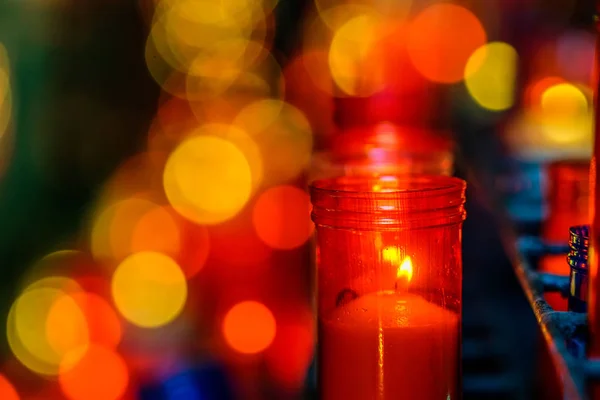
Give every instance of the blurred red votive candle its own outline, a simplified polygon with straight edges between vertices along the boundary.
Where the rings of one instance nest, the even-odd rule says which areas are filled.
[[[590,164],[589,160],[554,161],[548,168],[549,187],[548,194],[548,216],[542,227],[542,238],[552,243],[566,243],[569,239],[569,230],[570,226],[589,224],[589,174]],[[565,253],[558,255],[545,255],[540,261],[540,271],[562,275],[566,275],[570,272]],[[556,292],[544,293],[545,298],[553,309],[557,311],[567,311],[567,300]]]
[[[452,149],[453,145],[448,132],[396,125],[388,122],[382,122],[373,126],[363,127],[358,127],[341,131],[332,138],[329,151],[316,154],[313,158],[312,164],[311,179],[329,178],[341,175],[352,176],[416,174],[445,175],[452,175],[454,160]]]
[[[462,266],[461,255],[461,232],[464,219],[465,182],[451,176],[416,176],[344,177],[315,181],[311,186],[313,217],[317,230],[318,264],[319,362],[318,367],[320,396],[323,400],[404,399],[426,400],[456,398],[460,397],[460,339]]]

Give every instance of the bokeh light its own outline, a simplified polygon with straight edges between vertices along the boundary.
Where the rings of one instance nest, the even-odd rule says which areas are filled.
[[[586,96],[580,88],[572,84],[566,83],[560,83],[549,88],[543,92],[541,99],[541,107],[544,114],[549,118],[565,121],[588,113],[590,105]]]
[[[154,252],[140,252],[127,257],[118,267],[113,276],[111,287],[114,301],[121,314],[132,323],[141,327],[154,328],[167,324],[179,315],[185,304],[187,296],[187,285],[185,276],[175,261],[163,254]]]
[[[391,0],[376,1],[370,0],[345,0],[341,1],[335,0],[315,0],[316,9],[320,17],[328,26],[334,30],[339,26],[339,21],[342,19],[348,20],[361,14],[369,13],[387,17],[401,23],[408,14],[412,4],[412,0],[401,0],[403,1]]]
[[[96,223],[92,232],[92,251],[97,259],[121,260],[128,255],[144,251],[150,251],[162,253],[174,259],[181,267],[187,277],[195,275],[205,263],[209,253],[210,245],[206,228],[190,222],[182,217],[170,206],[156,204],[147,200],[138,198],[131,198],[118,203],[108,208],[96,219]],[[117,236],[111,236],[112,227],[120,227]],[[114,237],[120,239],[115,242]]]
[[[229,89],[234,87],[238,89],[242,87],[250,88],[262,86],[261,77],[276,76],[280,74],[280,66],[270,52],[260,43],[252,41],[248,42],[238,39],[234,39],[218,43],[218,51],[212,52],[209,57],[204,56],[196,58],[191,65],[188,74],[186,84],[187,98],[194,101],[205,100],[216,97],[224,93]]]
[[[561,83],[552,86],[543,92],[541,99],[541,111],[538,117],[541,122],[544,135],[547,140],[557,143],[568,144],[580,144],[584,145],[592,142],[590,141],[593,131],[593,118],[591,106],[591,100],[580,87],[569,83]]]
[[[262,181],[263,175],[263,167],[262,156],[260,150],[252,138],[245,132],[236,126],[214,123],[204,125],[190,133],[191,136],[211,135],[222,138],[235,145],[237,149],[241,151],[249,165],[252,178],[252,189],[258,188]]]
[[[348,95],[361,96],[371,95],[385,87],[385,76],[379,59],[373,57],[375,49],[383,37],[382,20],[372,15],[361,15],[350,20],[336,31],[330,46],[329,57],[329,67],[333,78],[337,86]]]
[[[542,113],[526,112],[518,115],[505,126],[505,139],[510,148],[521,156],[538,157],[559,154],[572,159],[583,159],[591,157],[593,145],[592,113],[574,118],[569,122],[563,121],[554,121],[552,117],[548,118]]]
[[[121,260],[132,253],[132,240],[137,225],[144,215],[155,209],[157,205],[149,200],[139,197],[132,197],[120,201],[108,207],[96,217],[92,230],[91,239],[91,247],[92,253],[97,260]]]
[[[141,214],[134,222],[130,242],[130,252],[135,253],[145,251],[153,251],[167,254],[175,259],[181,250],[182,242],[182,234],[180,226],[176,217],[167,206],[154,205]]]
[[[272,313],[264,304],[254,301],[244,301],[233,306],[226,314],[223,324],[223,334],[227,343],[236,351],[245,354],[255,354],[263,351],[270,346],[275,337],[276,331],[276,322]]]
[[[269,98],[271,90],[264,78],[256,77],[256,81],[252,86],[244,88],[233,87],[226,93],[221,96],[205,101],[191,102],[190,106],[197,120],[196,127],[200,124],[220,124],[231,125],[240,111],[242,109],[252,103],[261,99]]]
[[[205,77],[188,75],[186,82],[187,98],[194,103],[194,110],[200,123],[223,122],[222,116],[215,112],[213,101],[219,101],[221,105],[225,102],[229,102],[235,94],[248,93],[258,98],[270,96],[272,90],[267,81],[271,75],[275,78],[281,75],[280,66],[271,54],[259,63],[246,70],[231,70],[228,75],[218,73],[219,65],[207,66],[215,70],[206,72]],[[209,78],[211,73],[215,75],[219,74],[220,79]],[[208,89],[205,80],[211,80],[211,85]],[[285,87],[281,87],[278,94],[282,94]],[[201,110],[206,106],[211,110]]]
[[[440,3],[429,6],[418,14],[410,24],[408,41],[407,45],[409,56],[417,70],[425,77],[432,81],[442,83],[454,83],[462,80],[467,62],[474,51],[486,43],[487,35],[480,21],[470,10],[458,5],[447,3]]]
[[[483,108],[494,111],[501,111],[510,108],[514,103],[518,56],[516,51],[513,47],[506,43],[500,42],[493,42],[479,48],[472,54],[467,63],[465,70],[465,83],[468,90],[474,100]]]
[[[151,75],[164,91],[180,98],[197,101],[216,98],[233,86],[245,85],[249,83],[248,79],[253,74],[259,79],[279,69],[277,63],[267,49],[270,44],[273,19],[266,16],[275,5],[276,1],[266,1],[262,2],[241,0],[231,1],[179,0],[160,2],[154,14],[151,31],[146,45],[145,54],[146,62]]]
[[[279,100],[270,99],[257,101],[243,108],[234,120],[234,125],[240,128],[250,135],[260,150],[263,162],[264,180],[264,185],[269,186],[288,181],[296,177],[309,165],[312,148],[312,132],[310,124],[302,112],[295,107]]]
[[[66,354],[74,349],[87,346],[89,339],[88,329],[84,314],[69,294],[78,292],[79,287],[75,281],[61,277],[50,277],[39,280],[28,286],[14,302],[9,312],[7,322],[7,336],[10,347],[16,358],[25,366],[35,372],[46,375],[56,375],[59,366]]]
[[[238,37],[247,37],[240,26],[228,15],[224,15],[219,22],[219,10],[212,6],[206,1],[194,1],[184,0],[173,4],[169,7],[155,12],[153,24],[148,41],[154,45],[159,55],[169,67],[184,72],[188,70],[192,61],[202,49],[213,47],[216,42],[229,38]],[[151,70],[150,60],[146,58]]]
[[[62,391],[69,400],[120,400],[128,387],[129,375],[127,367],[123,359],[114,351],[98,345],[92,345],[84,350],[75,350],[65,358],[65,364],[61,365],[59,380]],[[78,360],[75,365],[71,367],[70,356]]]
[[[213,136],[196,136],[181,143],[177,149],[171,154],[164,171],[164,188],[171,205],[184,217],[201,224],[214,224],[222,222],[232,217],[240,211],[249,198],[252,186],[252,177],[250,167],[244,155],[237,147],[227,140]]]
[[[71,295],[70,297],[77,305],[85,318],[90,343],[99,344],[108,348],[116,348],[119,344],[123,335],[121,322],[115,311],[108,301],[95,293],[78,292]],[[53,311],[57,312],[61,309],[55,305]]]
[[[0,374],[0,399],[5,400],[20,400],[20,397],[14,386],[12,384],[4,375]]]
[[[270,246],[277,249],[292,249],[298,247],[306,242],[312,233],[314,226],[310,219],[311,204],[308,194],[300,189],[293,186],[285,185],[272,188],[261,194],[254,207],[253,220],[254,226],[260,239]]]
[[[163,17],[164,29],[166,35],[165,39],[172,53],[178,58],[174,67],[184,71],[188,71],[194,58],[201,52],[197,50],[208,50],[209,53],[218,51],[218,44],[222,41],[233,38],[248,39],[252,25],[250,20],[251,14],[247,9],[241,8],[237,14],[233,8],[225,8],[233,2],[217,2],[184,0],[175,3],[167,9]],[[240,57],[243,47],[230,55],[232,59]]]
[[[525,90],[525,104],[529,111],[540,111],[541,107],[541,103],[543,94],[551,87],[566,82],[563,78],[556,76],[548,76],[541,78],[532,80]]]
[[[86,348],[90,340],[89,328],[87,322],[85,314],[71,295],[64,294],[54,299],[46,317],[46,334],[48,342],[54,351],[59,355],[63,357],[70,352],[76,349],[82,348]],[[19,312],[19,308],[17,308],[17,313]],[[35,291],[29,292],[34,293]]]

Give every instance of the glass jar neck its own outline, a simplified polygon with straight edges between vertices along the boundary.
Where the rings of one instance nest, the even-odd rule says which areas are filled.
[[[442,176],[410,176],[359,177],[344,177],[315,181],[311,186],[313,209],[312,217],[316,224],[342,229],[369,230],[417,229],[461,223],[466,217],[464,206],[466,183],[458,178]]]

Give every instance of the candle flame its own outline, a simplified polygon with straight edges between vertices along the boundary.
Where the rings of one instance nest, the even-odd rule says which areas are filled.
[[[400,279],[404,279],[408,282],[412,281],[413,272],[412,259],[408,256],[406,256],[399,267],[397,271],[397,278]]]
[[[396,280],[395,287],[396,291],[406,291],[409,283],[412,279],[413,275],[413,268],[410,256],[406,256],[402,259],[400,248],[393,246],[388,246],[382,250],[382,259],[394,265],[398,265],[396,272]]]

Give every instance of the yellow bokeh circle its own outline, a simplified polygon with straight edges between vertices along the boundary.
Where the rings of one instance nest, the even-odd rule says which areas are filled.
[[[96,260],[121,260],[132,253],[131,241],[137,224],[144,215],[158,206],[154,203],[141,197],[130,197],[109,206],[100,213],[95,219],[91,234],[91,251]]]
[[[582,88],[570,83],[559,83],[550,87],[544,91],[541,97],[540,111],[538,118],[541,124],[544,136],[547,140],[563,145],[579,143],[591,143],[593,135],[593,125],[594,121],[590,98],[586,94]]]
[[[169,201],[176,211],[188,219],[201,224],[217,224],[232,218],[242,209],[248,200],[251,193],[253,180],[250,165],[241,150],[229,141],[219,137],[208,135],[199,135],[191,138],[181,143],[169,158],[166,164],[163,179],[165,192]]]
[[[191,64],[186,78],[185,87],[186,92],[185,97],[191,101],[211,101],[222,96],[226,96],[232,93],[257,92],[263,92],[263,81],[268,80],[276,81],[281,75],[281,67],[273,55],[261,44],[257,42],[246,42],[236,39],[215,43],[215,50],[201,54]]]
[[[221,2],[210,0],[181,0],[169,6],[159,8],[155,14],[149,40],[163,60],[172,68],[184,73],[188,72],[194,59],[203,54],[208,57],[213,52],[218,49],[218,43],[234,39],[247,42],[253,39],[262,43],[264,39],[264,33],[254,28],[260,18],[260,12],[254,14],[246,8],[233,6],[230,1]],[[231,59],[239,57],[240,53],[231,52],[235,49],[228,49],[228,54]],[[259,17],[256,21],[251,20],[255,17]],[[153,61],[147,58],[147,63]]]
[[[263,163],[260,150],[250,135],[238,127],[230,125],[218,123],[210,123],[202,126],[191,133],[190,136],[195,136],[210,135],[224,139],[233,144],[242,152],[249,166],[252,178],[252,188],[256,189],[262,181],[263,175]]]
[[[365,14],[351,19],[339,28],[333,37],[329,51],[329,66],[331,75],[338,87],[346,94],[356,96],[368,96],[382,89],[386,83],[380,60],[374,58],[374,54],[384,35],[381,19],[371,14]]]
[[[489,110],[496,111],[506,110],[512,106],[514,101],[514,94],[517,70],[518,55],[515,49],[511,45],[501,42],[494,42],[485,45],[479,48],[472,54],[467,63],[465,70],[465,84],[472,98],[482,107]]]
[[[79,348],[85,348],[89,342],[89,334],[87,321],[83,312],[75,300],[68,295],[79,286],[75,282],[67,278],[57,277],[52,277],[39,280],[26,288],[13,304],[9,312],[7,323],[7,336],[10,347],[16,358],[29,369],[37,373],[47,375],[56,375],[65,356],[70,352]]]
[[[568,83],[560,83],[546,89],[543,93],[541,99],[541,108],[544,115],[551,119],[568,121],[569,119],[584,116],[589,112],[590,103],[584,92],[578,86]]]
[[[112,295],[116,306],[120,313],[130,322],[140,327],[151,328],[159,327],[167,324],[179,315],[185,304],[187,296],[187,285],[185,276],[181,269],[175,261],[166,255],[155,252],[139,252],[128,257],[119,265],[113,276],[111,284]]]

